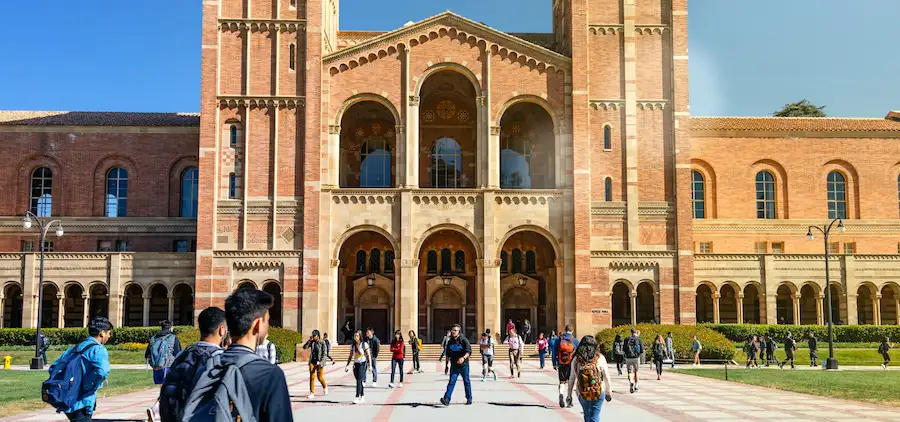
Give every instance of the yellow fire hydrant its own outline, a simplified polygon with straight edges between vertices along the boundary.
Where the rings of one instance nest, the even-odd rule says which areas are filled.
[[[12,357],[10,356],[5,356],[4,359],[4,366],[3,364],[4,370],[10,370],[11,368]]]

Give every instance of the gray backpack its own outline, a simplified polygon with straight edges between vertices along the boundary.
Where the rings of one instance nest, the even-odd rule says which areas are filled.
[[[222,422],[239,420],[243,422],[257,422],[254,414],[240,369],[244,366],[256,360],[266,361],[256,353],[248,353],[241,356],[236,362],[229,364],[222,364],[222,354],[212,356],[204,365],[203,372],[197,375],[194,387],[185,405],[183,416],[183,421],[188,422]]]

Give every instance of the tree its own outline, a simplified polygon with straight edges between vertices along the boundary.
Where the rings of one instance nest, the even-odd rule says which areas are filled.
[[[810,103],[805,99],[798,102],[787,104],[781,110],[774,113],[774,117],[826,117],[825,113],[822,111],[826,106],[817,106]]]

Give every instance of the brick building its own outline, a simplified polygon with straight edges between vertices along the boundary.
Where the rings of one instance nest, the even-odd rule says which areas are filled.
[[[91,314],[108,314],[118,326],[149,324],[167,317],[186,324],[199,309],[220,304],[237,287],[263,288],[278,297],[273,324],[332,332],[349,320],[355,327],[372,326],[383,336],[392,329],[417,330],[424,339],[439,340],[445,326],[459,321],[468,335],[527,319],[543,331],[571,324],[580,332],[631,322],[693,323],[697,321],[810,323],[823,320],[824,243],[806,241],[807,226],[842,217],[847,232],[833,236],[831,276],[836,322],[898,324],[900,245],[890,235],[899,231],[900,117],[895,112],[882,119],[691,118],[688,105],[687,5],[685,0],[554,0],[552,33],[506,33],[448,12],[386,32],[339,31],[339,0],[222,0],[203,3],[201,114],[0,112],[1,149],[16,164],[2,169],[12,199],[2,206],[3,326],[35,326],[37,290],[36,231],[21,228],[24,212],[59,217],[67,235],[53,240],[46,264],[43,326],[79,325]]]

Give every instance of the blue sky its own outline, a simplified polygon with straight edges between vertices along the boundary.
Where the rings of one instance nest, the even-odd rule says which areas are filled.
[[[896,46],[896,23],[900,13],[899,0],[856,0],[851,7],[847,0],[689,0],[691,92],[692,115],[767,115],[789,102],[804,98],[821,105],[830,116],[883,117],[889,109],[900,109],[900,51]],[[0,38],[4,59],[0,68],[0,109],[115,111],[195,111],[199,110],[200,0],[156,0],[151,2],[30,0],[0,2],[0,16],[4,17],[6,36]],[[341,28],[349,30],[389,30],[448,9],[508,32],[550,32],[550,0],[341,0]]]

